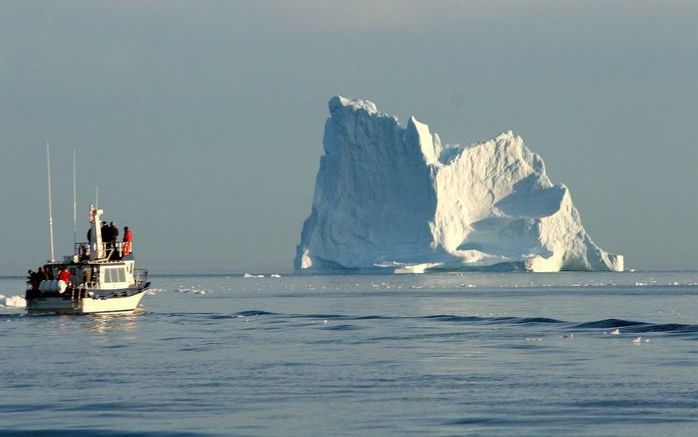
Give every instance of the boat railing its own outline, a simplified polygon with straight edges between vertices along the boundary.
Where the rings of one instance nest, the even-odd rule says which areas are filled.
[[[143,269],[135,269],[134,274],[134,279],[136,284],[142,284],[147,282],[148,276],[148,271]]]
[[[133,242],[103,242],[101,245],[101,251],[104,255],[101,259],[120,259],[133,253]],[[96,244],[91,244],[87,242],[79,242],[75,244],[74,252],[79,261],[89,260],[92,252],[97,249]]]

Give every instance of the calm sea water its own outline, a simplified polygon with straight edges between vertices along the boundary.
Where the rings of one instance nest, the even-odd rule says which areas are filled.
[[[698,272],[640,272],[617,274],[454,274],[387,276],[295,276],[252,278],[233,276],[153,277],[154,290],[142,300],[142,310],[130,316],[26,316],[12,297],[24,287],[22,279],[0,279],[0,374],[0,434],[121,435],[125,433],[152,435],[426,435],[697,435],[698,427]]]

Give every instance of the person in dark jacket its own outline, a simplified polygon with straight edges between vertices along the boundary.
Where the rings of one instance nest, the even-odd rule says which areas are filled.
[[[102,242],[111,242],[111,229],[106,222],[102,222],[101,226]]]
[[[54,280],[54,275],[52,269],[47,265],[45,265],[43,269],[44,280]]]
[[[118,239],[119,231],[114,222],[113,221],[109,224],[111,235],[110,233],[111,239],[109,240],[113,243],[117,243]]]
[[[25,299],[29,299],[33,297],[35,288],[34,289],[35,277],[35,273],[30,268],[27,273],[27,279],[26,283],[27,285],[25,293]]]

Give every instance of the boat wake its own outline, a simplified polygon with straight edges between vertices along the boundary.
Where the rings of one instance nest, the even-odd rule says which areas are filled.
[[[26,308],[26,301],[24,297],[19,295],[7,296],[0,294],[0,308]]]

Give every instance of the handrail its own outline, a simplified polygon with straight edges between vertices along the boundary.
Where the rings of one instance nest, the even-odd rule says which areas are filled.
[[[135,269],[133,273],[134,281],[136,284],[143,283],[147,282],[148,275],[148,271],[144,269]]]
[[[112,259],[112,256],[116,254],[120,260],[124,258],[123,250],[125,243],[129,243],[129,254],[125,256],[133,254],[133,242],[116,242],[101,242],[101,252],[105,253],[104,257],[94,260],[97,261],[108,260]],[[78,260],[88,260],[95,244],[91,244],[87,242],[76,242],[74,245],[74,253]]]

